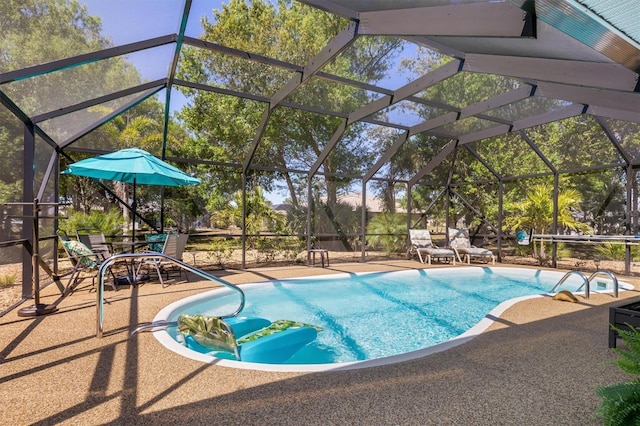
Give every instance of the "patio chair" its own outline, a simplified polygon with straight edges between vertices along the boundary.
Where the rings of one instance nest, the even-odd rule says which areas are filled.
[[[178,260],[182,261],[183,254],[189,234],[167,234],[161,253]],[[158,256],[157,258],[151,258],[143,259],[140,261],[136,270],[136,275],[139,275],[142,267],[146,266],[148,271],[150,266],[156,270],[159,280],[162,286],[165,287],[165,283],[162,275],[165,274],[168,281],[169,277],[169,274],[175,265],[174,263]],[[188,275],[182,268],[178,267],[177,269],[180,277],[184,271],[185,278],[188,282]]]
[[[407,258],[412,258],[417,254],[418,257],[421,263],[425,263],[423,256],[425,257],[429,265],[432,263],[432,259],[443,260],[447,262],[450,260],[455,266],[455,261],[456,253],[452,250],[444,248],[439,248],[433,244],[430,233],[427,229],[409,229],[410,244],[407,253]]]
[[[467,229],[449,228],[448,232],[449,242],[449,247],[454,250],[460,262],[466,261],[467,264],[470,264],[472,258],[476,259],[480,259],[486,263],[490,260],[495,264],[495,256],[491,250],[474,246],[471,244],[469,234]]]
[[[166,233],[145,233],[144,236],[145,239],[148,243],[148,247],[149,251],[162,252],[163,246],[165,241],[168,234]]]
[[[113,255],[111,248],[107,242],[104,233],[83,234],[76,232],[77,239],[91,249],[95,253],[99,255],[104,260],[109,257]]]
[[[70,239],[65,233],[59,233],[59,237],[61,244],[68,259],[72,266],[72,270],[69,274],[70,278],[66,288],[73,288],[79,280],[83,272],[90,272],[93,286],[95,287],[95,279],[97,275],[98,268],[104,259],[80,241]],[[117,290],[117,286],[115,282],[115,276],[111,270],[110,271],[114,281],[109,283],[113,290]]]

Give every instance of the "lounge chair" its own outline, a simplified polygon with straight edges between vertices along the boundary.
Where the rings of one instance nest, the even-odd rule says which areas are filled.
[[[427,229],[409,229],[410,244],[407,253],[407,257],[411,258],[417,254],[418,257],[421,263],[425,263],[423,258],[426,258],[428,264],[432,264],[432,259],[443,260],[447,261],[451,260],[454,265],[455,263],[456,253],[452,250],[444,248],[439,248],[433,244],[430,233]]]
[[[94,288],[95,286],[95,280],[97,276],[98,268],[104,259],[102,256],[96,253],[80,241],[70,239],[66,234],[59,232],[59,239],[66,255],[72,266],[72,271],[69,273],[70,277],[66,288],[74,288],[80,278],[82,272],[90,272]],[[113,272],[109,270],[114,280],[110,284],[113,290],[118,290]]]
[[[184,251],[188,237],[188,234],[167,234],[161,253],[178,260],[182,261]],[[161,284],[164,288],[165,284],[162,274],[165,274],[168,281],[169,277],[169,271],[175,264],[172,262],[160,257],[155,258],[150,258],[141,260],[136,270],[136,276],[140,274],[140,269],[144,266],[155,268]],[[178,267],[178,271],[181,276],[184,271],[185,277],[188,281],[188,275],[182,268]]]
[[[493,265],[495,262],[495,256],[492,251],[487,249],[473,246],[470,241],[468,230],[465,229],[449,228],[448,232],[449,242],[449,247],[455,251],[457,257],[460,262],[466,261],[467,264],[470,264],[472,258],[476,259],[480,259],[487,263],[491,260]]]

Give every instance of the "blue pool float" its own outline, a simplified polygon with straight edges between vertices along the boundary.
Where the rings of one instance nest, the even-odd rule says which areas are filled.
[[[284,362],[290,358],[304,346],[316,339],[318,331],[323,330],[318,327],[289,320],[280,320],[272,322],[264,318],[250,317],[236,317],[224,319],[213,316],[183,314],[178,319],[178,330],[183,336],[185,346],[200,353],[207,353],[219,358],[229,359],[247,362],[279,364]]]

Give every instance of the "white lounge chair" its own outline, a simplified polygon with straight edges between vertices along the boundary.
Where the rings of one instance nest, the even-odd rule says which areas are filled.
[[[432,259],[443,260],[447,261],[451,260],[454,265],[456,254],[452,249],[440,248],[433,244],[430,233],[427,229],[409,229],[410,244],[407,253],[407,257],[412,258],[416,253],[421,263],[425,263],[423,258],[426,258],[428,264],[431,264]]]
[[[484,248],[476,247],[471,244],[469,234],[467,229],[449,228],[448,232],[449,242],[449,247],[454,250],[460,262],[466,261],[467,264],[470,264],[472,258],[480,259],[487,263],[491,260],[493,265],[495,262],[495,256],[492,251]]]

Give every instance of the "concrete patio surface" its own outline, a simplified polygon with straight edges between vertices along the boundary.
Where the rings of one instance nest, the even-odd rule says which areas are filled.
[[[230,368],[189,360],[164,348],[148,331],[129,338],[129,332],[139,323],[151,321],[158,311],[169,303],[213,287],[207,282],[180,282],[165,288],[153,283],[106,292],[104,338],[96,339],[96,295],[88,279],[50,315],[22,318],[14,311],[0,319],[0,399],[2,406],[1,425],[98,425],[102,424],[207,425],[596,425],[602,423],[594,413],[601,401],[594,392],[597,387],[629,379],[615,364],[616,354],[607,347],[608,309],[640,296],[638,290],[621,292],[618,300],[607,294],[592,294],[588,301],[579,295],[579,303],[559,302],[547,297],[525,300],[508,309],[487,331],[466,344],[422,358],[391,365],[352,370],[314,373],[270,372]],[[355,272],[410,269],[424,266],[412,260],[333,265],[329,268],[290,267],[226,272],[223,278],[237,284],[280,278],[339,272]],[[55,285],[43,290],[42,302],[49,303],[57,298]],[[640,289],[638,278],[618,277]]]

